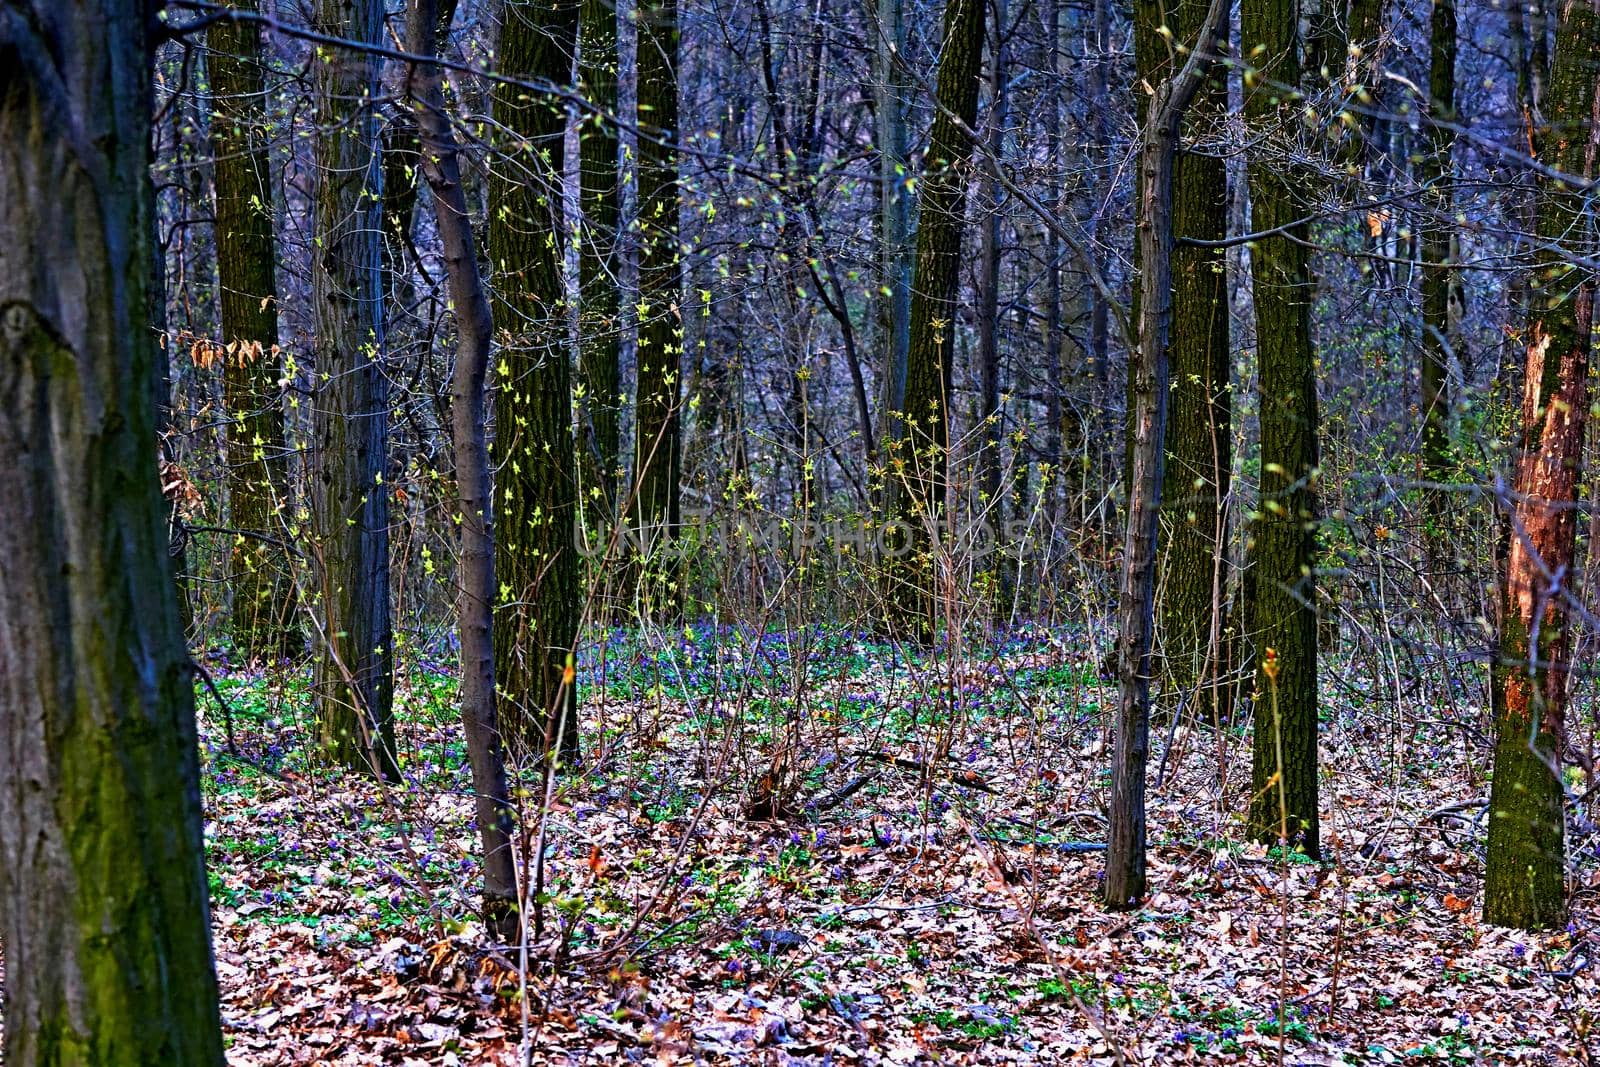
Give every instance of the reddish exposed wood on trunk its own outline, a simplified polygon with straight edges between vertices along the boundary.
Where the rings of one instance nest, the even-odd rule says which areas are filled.
[[[1511,670],[1506,683],[1507,715],[1531,722],[1539,709],[1542,728],[1558,739],[1563,736],[1566,681],[1570,640],[1564,621],[1566,613],[1564,599],[1551,593],[1568,579],[1574,559],[1577,514],[1573,506],[1582,455],[1587,404],[1588,344],[1575,346],[1560,356],[1556,391],[1546,406],[1541,404],[1547,348],[1551,340],[1540,322],[1534,329],[1534,341],[1529,347],[1523,409],[1524,449],[1517,466],[1514,484],[1513,531],[1508,556],[1505,605],[1507,621],[1517,623],[1529,641],[1539,631],[1538,669],[1531,680],[1527,672]],[[1593,308],[1593,290],[1586,287],[1575,297],[1579,336],[1588,338]]]

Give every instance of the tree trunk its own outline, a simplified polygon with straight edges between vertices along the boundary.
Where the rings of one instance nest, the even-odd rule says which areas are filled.
[[[1318,467],[1316,378],[1310,327],[1312,288],[1303,203],[1293,183],[1306,180],[1276,158],[1257,152],[1247,162],[1253,231],[1284,231],[1256,242],[1251,256],[1259,365],[1261,501],[1247,545],[1251,574],[1246,611],[1260,654],[1253,750],[1253,783],[1248,830],[1257,841],[1298,845],[1311,857],[1319,854],[1317,768],[1317,623],[1315,579],[1315,490]],[[1245,103],[1246,114],[1261,134],[1273,127],[1291,129],[1302,121],[1294,93],[1281,87],[1299,85],[1297,6],[1292,0],[1245,0],[1241,12],[1242,55],[1261,57]]]
[[[316,331],[312,349],[318,388],[314,403],[312,517],[321,564],[319,649],[315,683],[321,746],[331,763],[398,779],[392,712],[393,658],[389,574],[389,488],[386,483],[390,388],[382,364],[384,349],[381,158],[374,105],[379,92],[380,61],[356,49],[332,48],[314,69],[318,129],[312,292]],[[321,0],[316,27],[320,32],[370,44],[379,44],[384,7],[380,0]]]
[[[497,166],[491,178],[489,244],[497,282],[496,320],[501,341],[495,409],[494,457],[500,501],[496,526],[500,599],[495,629],[496,663],[506,733],[523,752],[554,751],[559,737],[561,758],[569,763],[579,752],[575,686],[567,679],[581,611],[575,538],[577,476],[571,428],[571,382],[560,218],[564,164],[565,109],[561,101],[502,84],[494,89],[495,118],[515,139],[515,150]],[[500,36],[500,70],[508,76],[562,84],[570,81],[578,18],[578,0],[550,3],[521,0],[505,5]]]
[[[599,487],[607,518],[616,518],[620,455],[621,382],[619,360],[622,320],[619,206],[620,197],[617,124],[617,8],[613,0],[581,0],[579,79],[585,98],[597,111],[585,116],[580,126],[580,177],[583,232],[580,245],[579,274],[581,316],[579,373],[583,399],[580,405],[581,450],[585,458],[585,489]]]
[[[1451,194],[1453,133],[1440,124],[1430,127],[1430,152],[1423,157],[1418,178],[1427,192],[1426,215],[1422,236],[1422,347],[1420,375],[1420,401],[1423,421],[1421,459],[1423,479],[1440,484],[1451,478],[1450,405],[1448,370],[1450,326],[1450,299],[1456,273],[1453,264],[1455,243],[1453,198]],[[1454,121],[1457,42],[1456,0],[1434,0],[1431,27],[1430,118],[1438,122]],[[1444,549],[1450,540],[1443,526],[1450,516],[1449,494],[1430,488],[1428,537],[1432,550]]]
[[[223,379],[226,406],[227,476],[230,519],[235,531],[231,563],[233,582],[232,625],[234,641],[247,660],[293,655],[302,647],[287,559],[265,536],[281,540],[279,515],[288,507],[288,481],[285,463],[284,419],[277,382],[281,374],[278,345],[273,196],[269,174],[263,107],[265,80],[258,22],[223,20],[208,29],[208,73],[214,104],[211,131],[214,159],[216,213],[215,238],[222,340],[228,350]],[[247,11],[256,6],[248,0],[238,6]]]
[[[911,198],[907,152],[907,109],[910,90],[905,50],[904,0],[877,0],[878,23],[874,54],[879,178],[879,211],[882,281],[879,317],[883,360],[878,447],[885,448],[899,435],[898,414],[903,410],[909,346],[913,262],[911,239]]]
[[[1064,322],[1062,274],[1062,240],[1054,227],[1044,225],[1044,261],[1045,437],[1042,460],[1051,470],[1050,478],[1040,480],[1049,496],[1044,511],[1050,538],[1056,537],[1062,516],[1060,502],[1065,492],[1069,501],[1078,495],[1067,490],[1081,481],[1082,469],[1076,449],[1071,453],[1072,472],[1063,467],[1063,415],[1062,338]],[[1061,50],[1061,0],[1041,0],[1042,55],[1039,67],[1048,75],[1043,121],[1046,128],[1046,154],[1053,161],[1062,159],[1064,110],[1063,87],[1059,57]],[[1049,203],[1059,215],[1066,206],[1060,180],[1053,182]],[[1070,436],[1075,444],[1082,444],[1082,423],[1073,404],[1074,433]]]
[[[1170,540],[1161,558],[1164,595],[1160,607],[1167,689],[1213,722],[1227,721],[1231,688],[1218,683],[1231,662],[1223,620],[1226,571],[1226,498],[1230,489],[1232,454],[1228,301],[1224,251],[1179,243],[1172,251],[1172,316],[1167,352],[1171,375],[1170,412],[1165,441],[1172,493],[1162,507]],[[1172,182],[1172,222],[1175,239],[1217,240],[1226,236],[1227,187],[1225,162],[1219,157],[1180,150],[1174,162]],[[1188,0],[1172,9],[1156,0],[1140,0],[1135,40],[1141,79],[1152,84],[1170,75],[1175,55],[1171,42],[1156,31],[1164,23],[1177,41],[1194,41],[1206,13],[1202,0]],[[1214,62],[1206,67],[1207,80],[1197,94],[1194,108],[1220,116],[1227,110],[1227,85]]]
[[[491,481],[486,428],[486,383],[493,326],[489,304],[479,269],[468,201],[462,186],[458,151],[445,106],[438,66],[412,65],[407,83],[422,141],[421,171],[433,195],[434,211],[456,321],[457,347],[451,390],[453,439],[459,508],[460,536],[456,599],[460,640],[460,703],[471,768],[484,856],[484,911],[486,927],[506,942],[516,942],[520,932],[515,860],[511,843],[514,824],[497,720],[492,610],[496,591]],[[438,0],[414,0],[409,19],[409,51],[418,56],[437,56],[442,27]]]
[[[997,523],[1002,512],[997,507],[1001,477],[1001,451],[1004,434],[1000,406],[999,292],[1002,262],[1002,239],[1001,185],[993,169],[999,165],[1008,118],[1008,73],[1005,60],[1006,0],[995,0],[989,78],[990,109],[985,129],[991,172],[985,177],[981,199],[984,214],[981,236],[979,286],[976,314],[980,387],[979,417],[986,424],[981,432],[978,486],[983,498],[978,507],[991,509]]]
[[[683,325],[679,307],[681,262],[677,155],[679,34],[676,0],[656,0],[639,9],[637,63],[639,136],[637,174],[638,197],[640,313],[635,404],[634,524],[646,546],[636,585],[644,613],[664,620],[677,616],[681,604],[680,571],[673,546],[680,520],[681,428],[680,422]]]
[[[1157,540],[1165,462],[1164,446],[1169,386],[1168,337],[1172,317],[1173,173],[1182,119],[1206,75],[1201,57],[1213,55],[1226,12],[1225,0],[1213,0],[1196,33],[1189,57],[1175,73],[1155,86],[1138,140],[1138,193],[1135,216],[1141,277],[1137,352],[1132,355],[1132,449],[1127,533],[1117,613],[1119,700],[1113,760],[1104,894],[1108,909],[1136,907],[1145,892],[1145,791]]]
[[[6,953],[6,1065],[220,1065],[224,1062],[209,932],[192,680],[181,634],[156,460],[157,348],[148,325],[153,201],[149,176],[150,70],[144,4],[53,1],[0,7],[0,332],[0,495],[6,510],[0,525],[0,900],[0,938]]]
[[[1084,500],[1086,515],[1102,542],[1114,518],[1114,429],[1111,424],[1110,361],[1110,311],[1106,297],[1095,287],[1086,285],[1090,316],[1087,383],[1092,409],[1088,419],[1080,420],[1085,436],[1086,448],[1085,459],[1093,476]],[[1110,164],[1113,140],[1110,77],[1115,60],[1110,39],[1110,0],[1093,0],[1093,35],[1098,58],[1090,66],[1090,95],[1095,111],[1093,126],[1097,146],[1094,165],[1101,168]],[[1086,229],[1090,237],[1098,239],[1101,220],[1098,209],[1091,203]]]
[[[935,115],[921,183],[906,382],[899,437],[884,444],[895,489],[895,517],[902,525],[889,547],[902,555],[888,568],[891,629],[921,643],[933,640],[938,624],[934,533],[944,514],[956,308],[971,144],[969,135],[976,117],[986,8],[982,0],[949,0],[945,12]]]
[[[1571,637],[1570,624],[1578,475],[1583,453],[1595,293],[1592,275],[1575,285],[1557,247],[1564,244],[1573,254],[1593,256],[1597,249],[1583,217],[1590,211],[1585,195],[1546,177],[1540,181],[1538,212],[1539,251],[1533,305],[1542,311],[1530,325],[1522,415],[1522,440],[1509,507],[1511,528],[1504,589],[1499,661],[1493,676],[1492,697],[1496,737],[1483,908],[1485,922],[1525,929],[1559,926],[1566,920],[1562,761]],[[1594,177],[1600,126],[1592,121],[1600,102],[1600,3],[1578,0],[1562,7],[1552,74],[1545,99],[1550,128],[1542,133],[1539,157],[1565,173]]]

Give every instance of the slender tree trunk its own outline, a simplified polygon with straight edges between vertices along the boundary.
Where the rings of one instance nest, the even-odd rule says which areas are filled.
[[[898,531],[909,543],[891,543],[891,548],[904,553],[896,566],[888,567],[891,627],[914,640],[931,641],[938,626],[933,530],[943,518],[947,480],[951,389],[966,196],[972,147],[969,134],[976,119],[986,8],[982,0],[949,0],[945,12],[935,115],[920,188],[916,262],[911,305],[910,338],[901,435],[885,445],[896,490],[896,518],[905,525]]]
[[[1119,702],[1113,760],[1104,896],[1109,909],[1135,908],[1145,893],[1145,793],[1157,542],[1165,462],[1164,446],[1169,386],[1168,337],[1172,317],[1173,173],[1181,120],[1205,78],[1206,66],[1199,57],[1214,54],[1227,0],[1213,0],[1196,33],[1189,57],[1177,71],[1154,87],[1138,142],[1138,193],[1135,215],[1141,276],[1138,340],[1132,371],[1132,447],[1128,522],[1118,609]]]
[[[516,149],[495,168],[490,185],[489,247],[496,277],[496,322],[501,340],[495,411],[494,461],[498,476],[497,566],[501,597],[495,629],[496,663],[505,731],[525,751],[553,751],[559,736],[561,760],[570,763],[579,751],[575,688],[568,677],[581,609],[575,537],[577,480],[571,418],[571,382],[561,229],[565,110],[559,99],[532,95],[516,86],[498,85],[494,92],[495,119],[515,138]],[[503,9],[499,53],[501,72],[509,76],[562,84],[570,81],[578,22],[578,0],[518,0]]]
[[[1455,245],[1452,164],[1453,134],[1441,124],[1430,127],[1430,152],[1422,160],[1419,177],[1426,192],[1428,214],[1422,234],[1422,349],[1420,382],[1422,418],[1422,474],[1426,481],[1438,483],[1449,480],[1451,463],[1449,377],[1450,300],[1456,272],[1453,263]],[[1457,49],[1456,0],[1434,0],[1431,27],[1430,117],[1441,123],[1455,120],[1455,72]],[[1449,518],[1449,494],[1430,489],[1429,541],[1435,551],[1448,545],[1447,532],[1442,526]]]
[[[208,29],[208,74],[215,107],[211,123],[216,207],[215,244],[223,340],[229,351],[222,378],[229,420],[226,426],[229,511],[235,534],[231,560],[233,637],[246,658],[290,656],[302,647],[293,594],[293,583],[284,554],[263,537],[279,538],[279,515],[288,505],[283,412],[277,383],[281,373],[278,345],[273,198],[267,158],[264,102],[266,90],[259,23],[223,20]],[[240,8],[254,9],[252,0],[239,3]]]
[[[1088,382],[1093,410],[1085,425],[1088,463],[1094,475],[1085,504],[1091,504],[1086,512],[1103,538],[1114,517],[1114,435],[1110,417],[1110,333],[1109,310],[1106,298],[1093,286],[1086,287],[1090,319]],[[1107,167],[1112,151],[1110,72],[1114,61],[1110,39],[1110,0],[1093,0],[1093,32],[1097,56],[1090,69],[1091,99],[1095,108],[1095,160],[1097,167]],[[1099,224],[1098,211],[1092,207],[1087,227],[1091,236],[1098,236]]]
[[[1223,250],[1179,244],[1172,250],[1172,316],[1167,350],[1171,376],[1170,413],[1165,442],[1171,476],[1171,491],[1163,509],[1170,541],[1162,555],[1164,597],[1160,605],[1167,688],[1215,723],[1227,720],[1229,688],[1217,684],[1232,659],[1225,648],[1224,603],[1226,532],[1225,501],[1230,488],[1232,456],[1228,290]],[[1218,156],[1180,150],[1172,168],[1172,221],[1175,239],[1218,240],[1226,235],[1227,199],[1226,163]],[[1188,0],[1174,7],[1152,0],[1140,0],[1135,39],[1140,78],[1151,83],[1170,75],[1173,63],[1184,59],[1158,30],[1164,24],[1176,41],[1194,41],[1207,12],[1202,0]],[[1227,85],[1211,62],[1193,109],[1221,116],[1227,109]]]
[[[913,263],[911,235],[911,199],[907,153],[907,110],[910,90],[905,49],[904,0],[877,0],[877,34],[874,51],[879,179],[879,213],[882,283],[879,315],[883,361],[878,442],[883,449],[899,436],[899,413],[903,410],[909,346]]]
[[[1530,326],[1522,415],[1522,440],[1514,478],[1498,664],[1493,675],[1492,698],[1496,734],[1483,910],[1485,922],[1525,929],[1559,926],[1566,920],[1563,788],[1561,777],[1571,638],[1570,625],[1578,476],[1583,454],[1595,294],[1592,275],[1576,282],[1557,245],[1591,257],[1596,254],[1586,196],[1549,178],[1541,179],[1538,208],[1539,252],[1533,278],[1536,315]],[[1600,36],[1600,2],[1576,0],[1562,7],[1552,74],[1545,100],[1548,120],[1539,157],[1564,172],[1593,179],[1600,140]]]
[[[679,34],[676,0],[653,0],[639,9],[637,45],[637,108],[641,131],[637,154],[640,312],[635,403],[634,525],[649,546],[636,583],[644,612],[664,620],[675,617],[682,606],[681,573],[673,545],[680,521],[681,439],[681,374],[683,324],[678,306],[681,286],[678,167],[677,163]]]
[[[986,506],[994,508],[1000,491],[1002,443],[1004,436],[1000,406],[999,292],[1002,263],[1002,238],[1001,185],[991,162],[991,172],[984,178],[981,202],[985,213],[981,233],[979,291],[976,311],[980,389],[979,417],[987,424],[982,432],[978,482]],[[1009,117],[1005,42],[1007,1],[994,0],[989,86],[990,109],[985,133],[990,160],[999,160]]]
[[[580,0],[580,84],[586,100],[598,111],[585,117],[580,126],[580,179],[583,220],[579,265],[581,339],[579,372],[583,399],[580,405],[581,449],[589,475],[585,483],[600,488],[608,517],[616,517],[616,496],[620,475],[620,414],[623,403],[619,362],[622,326],[619,216],[619,147],[616,121],[618,50],[615,0]]]
[[[1071,458],[1074,470],[1069,472],[1063,465],[1063,417],[1062,336],[1063,332],[1062,241],[1054,227],[1044,226],[1045,311],[1044,320],[1045,378],[1044,388],[1045,438],[1042,460],[1051,470],[1048,486],[1046,513],[1050,535],[1054,538],[1063,515],[1059,504],[1068,487],[1081,477],[1082,468],[1075,450]],[[1046,129],[1046,154],[1052,160],[1062,159],[1064,108],[1060,66],[1061,42],[1061,0],[1042,0],[1041,10],[1043,53],[1040,67],[1048,77],[1043,119]],[[1052,186],[1050,203],[1058,215],[1066,205],[1059,181]],[[1074,404],[1073,418],[1077,428],[1071,437],[1078,444],[1083,434]]]
[[[382,175],[375,106],[380,87],[380,60],[357,49],[331,48],[313,70],[318,127],[312,294],[315,323],[313,358],[318,387],[313,406],[314,468],[311,511],[320,561],[320,640],[315,679],[320,739],[326,758],[339,765],[398,779],[392,712],[393,676],[392,621],[389,584],[389,487],[386,483],[390,389],[383,365]],[[384,6],[380,0],[321,0],[315,25],[320,32],[370,44],[380,43]]]
[[[1257,153],[1247,163],[1254,231],[1283,231],[1256,243],[1251,257],[1259,368],[1261,503],[1246,546],[1252,575],[1246,590],[1254,602],[1246,607],[1260,654],[1249,830],[1258,841],[1298,844],[1311,857],[1319,854],[1317,764],[1318,729],[1315,492],[1318,473],[1317,388],[1310,325],[1312,290],[1303,203],[1294,183],[1305,180],[1278,158]],[[1297,7],[1293,0],[1245,0],[1241,9],[1242,55],[1257,56],[1257,74],[1245,102],[1246,114],[1260,132],[1301,122],[1294,91],[1282,88],[1300,84]]]
[[[460,549],[457,570],[457,609],[460,640],[460,700],[484,853],[484,911],[486,926],[504,941],[515,942],[520,932],[515,860],[511,843],[514,824],[497,719],[492,611],[496,594],[492,494],[486,427],[486,384],[493,327],[489,303],[479,268],[469,205],[462,185],[458,151],[445,106],[438,66],[412,65],[407,82],[421,137],[420,170],[430,189],[456,323],[457,347],[451,390],[453,439],[460,522]],[[409,50],[417,56],[437,56],[441,23],[438,0],[414,0],[409,17]]]
[[[0,728],[0,937],[6,957],[4,1062],[11,1067],[217,1065],[224,1059],[210,942],[192,679],[180,630],[156,458],[157,350],[149,324],[154,203],[149,178],[150,68],[144,3],[53,1],[0,7],[0,380],[0,494],[6,513],[0,524]]]

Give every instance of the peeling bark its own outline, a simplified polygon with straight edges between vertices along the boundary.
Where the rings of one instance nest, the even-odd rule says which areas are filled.
[[[1575,286],[1556,249],[1588,233],[1577,219],[1591,210],[1584,196],[1547,177],[1540,182],[1538,211],[1542,253],[1533,277],[1535,304],[1544,311],[1530,328],[1521,421],[1522,439],[1513,479],[1499,655],[1491,688],[1496,737],[1483,908],[1485,922],[1526,929],[1560,926],[1566,919],[1563,787],[1560,775],[1572,640],[1569,625],[1575,552],[1577,487],[1589,404],[1588,381],[1596,284],[1591,275]],[[1546,96],[1551,132],[1541,154],[1561,171],[1593,177],[1600,127],[1600,2],[1575,0],[1562,6],[1554,66]]]

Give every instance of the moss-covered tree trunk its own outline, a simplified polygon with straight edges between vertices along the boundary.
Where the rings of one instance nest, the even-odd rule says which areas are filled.
[[[976,118],[986,10],[983,0],[947,0],[938,75],[937,104],[919,192],[919,211],[910,317],[910,335],[900,434],[883,444],[892,488],[889,494],[899,528],[884,535],[891,550],[900,554],[887,569],[890,629],[912,640],[931,642],[938,627],[937,545],[932,535],[945,514],[953,359],[957,330],[956,315],[973,124]]]
[[[596,111],[584,117],[579,129],[582,224],[579,264],[580,306],[580,450],[584,457],[585,509],[592,512],[596,489],[606,518],[615,517],[620,458],[621,390],[619,355],[622,332],[620,235],[618,231],[620,189],[617,123],[617,8],[613,0],[580,0],[580,91]]]
[[[1315,857],[1319,852],[1318,791],[1317,618],[1314,581],[1318,410],[1310,318],[1313,290],[1301,187],[1308,180],[1272,149],[1302,124],[1296,90],[1300,76],[1297,6],[1292,0],[1244,0],[1241,10],[1242,55],[1258,57],[1244,106],[1260,142],[1247,164],[1254,232],[1281,231],[1254,244],[1252,264],[1260,396],[1260,503],[1249,529],[1247,548],[1251,577],[1246,611],[1257,647],[1258,674],[1249,830],[1256,839],[1274,843],[1283,838]]]
[[[1215,156],[1179,148],[1172,175],[1172,315],[1168,340],[1171,386],[1166,437],[1168,487],[1162,510],[1169,539],[1162,554],[1163,597],[1159,608],[1167,688],[1215,723],[1227,720],[1230,688],[1219,681],[1231,666],[1230,641],[1223,622],[1226,569],[1225,502],[1230,488],[1232,452],[1228,299],[1224,250],[1184,244],[1182,239],[1213,241],[1225,237],[1228,199],[1224,160]],[[1193,43],[1206,13],[1204,0],[1186,0],[1174,7],[1154,0],[1140,0],[1135,21],[1136,57],[1141,78],[1152,85],[1171,75],[1173,62],[1183,62],[1172,42]],[[1214,62],[1191,110],[1216,116],[1226,111],[1228,86]],[[1157,32],[1164,24],[1172,37]]]
[[[375,104],[379,91],[380,60],[362,51],[323,45],[313,68],[317,129],[312,261],[314,404],[311,509],[315,541],[311,552],[319,565],[315,684],[320,741],[326,759],[340,766],[398,778],[392,715],[393,657],[389,573],[389,487],[386,482],[390,390],[384,368],[382,169]],[[328,35],[379,44],[384,7],[381,0],[321,0],[315,28]]]
[[[288,506],[283,413],[280,399],[273,199],[267,158],[264,107],[266,83],[258,22],[222,20],[208,30],[208,71],[214,106],[211,127],[215,181],[215,244],[222,339],[228,350],[223,379],[228,416],[226,437],[229,514],[235,532],[231,558],[233,638],[248,659],[293,655],[302,645],[295,609],[292,578],[282,549],[280,513]],[[240,9],[254,9],[252,0],[241,0]]]
[[[503,728],[516,747],[525,752],[549,751],[559,738],[562,757],[570,762],[579,749],[575,686],[565,676],[579,625],[579,576],[574,531],[577,479],[572,432],[571,378],[560,218],[565,108],[560,100],[502,84],[494,88],[495,119],[511,137],[505,158],[497,161],[490,183],[489,251],[494,270],[499,356],[496,369],[494,464],[498,474],[496,540],[499,587],[495,639]],[[578,20],[578,0],[519,0],[503,9],[499,51],[501,71],[508,76],[559,84],[570,82]]]
[[[678,168],[677,163],[679,34],[676,0],[661,0],[640,7],[637,25],[637,109],[641,132],[637,152],[639,268],[639,314],[635,416],[633,525],[643,546],[636,585],[642,611],[659,618],[672,618],[682,605],[681,572],[673,543],[680,523],[681,418],[683,323],[679,308],[681,273]]]
[[[1592,257],[1597,249],[1584,217],[1592,210],[1586,196],[1552,179],[1541,178],[1538,203],[1539,248],[1522,409],[1522,439],[1513,480],[1499,660],[1494,671],[1492,698],[1496,736],[1483,907],[1485,922],[1526,929],[1558,926],[1566,920],[1563,788],[1559,772],[1563,746],[1571,638],[1568,576],[1574,566],[1577,488],[1589,402],[1587,383],[1591,353],[1595,287],[1592,277],[1562,260],[1561,246]],[[1591,120],[1600,104],[1600,2],[1581,0],[1562,6],[1553,68],[1545,99],[1549,128],[1540,132],[1540,158],[1564,173],[1593,178],[1600,131]]]
[[[0,936],[6,964],[4,1061],[9,1067],[219,1065],[223,1055],[209,932],[192,681],[180,629],[156,459],[157,347],[148,325],[153,203],[149,179],[150,76],[144,3],[10,2],[0,10],[0,372],[0,560]]]

